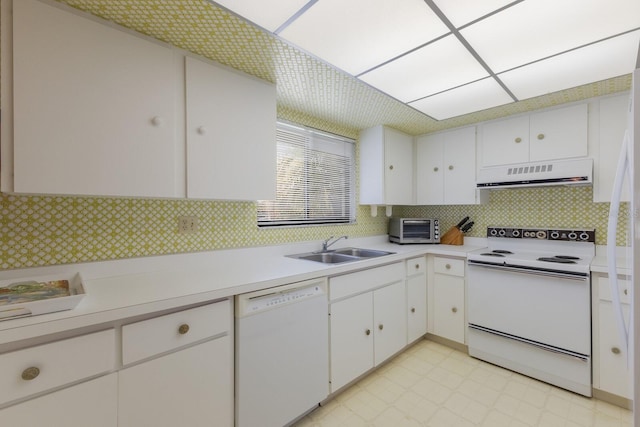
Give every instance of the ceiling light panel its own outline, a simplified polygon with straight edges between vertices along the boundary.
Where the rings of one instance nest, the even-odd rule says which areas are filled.
[[[634,70],[637,52],[640,41],[640,30],[591,45],[513,70],[503,73],[498,76],[509,89],[520,99],[525,99],[565,89],[630,73]]]
[[[484,16],[513,2],[515,0],[484,0],[480,1],[476,0],[433,0],[436,5],[453,24],[457,28]]]
[[[487,72],[452,34],[378,68],[360,76],[361,80],[404,102],[415,100],[442,91],[488,76]]]
[[[408,104],[418,110],[438,120],[442,120],[485,109],[507,104],[514,101],[493,78],[487,78],[482,80],[444,92]]]
[[[626,31],[640,27],[640,0],[536,0],[522,2],[463,29],[461,33],[494,72],[501,72],[589,43]]]
[[[307,4],[310,0],[262,0],[258,1],[254,0],[217,0],[214,2],[224,7],[267,30],[273,32],[294,15]]]
[[[321,0],[316,3],[291,24],[280,32],[279,36],[323,60],[353,75],[357,75],[378,65],[447,33],[448,29],[422,0],[402,0],[398,1],[380,0]]]

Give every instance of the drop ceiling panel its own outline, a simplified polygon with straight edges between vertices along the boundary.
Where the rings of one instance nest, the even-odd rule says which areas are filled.
[[[498,106],[513,102],[511,98],[493,78],[487,78],[482,80],[444,92],[410,103],[410,106],[438,120],[442,120],[481,110]]]
[[[272,32],[277,29],[307,4],[310,0],[262,0],[258,1],[254,0],[215,0],[216,3],[260,26]]]
[[[449,35],[424,47],[360,76],[362,80],[401,101],[406,102],[414,100],[476,80],[487,77],[488,73],[453,35]]]
[[[629,30],[640,28],[640,0],[609,0],[605,1],[583,0],[537,0],[522,2],[462,30],[461,33],[494,72],[501,72],[589,43]]]
[[[635,67],[636,57],[640,40],[640,30],[625,35],[617,37],[522,67],[502,74],[498,76],[509,89],[520,99],[525,99],[592,82],[620,76],[632,72]]]
[[[476,0],[433,0],[436,5],[454,25],[457,28],[475,20],[503,7],[513,2],[515,0],[484,0],[480,1]]]
[[[448,29],[436,16],[423,0],[402,0],[398,1],[378,0],[321,0],[316,3],[289,26],[279,33],[281,37],[317,57],[353,75],[357,75],[369,69],[430,41],[446,33]]]

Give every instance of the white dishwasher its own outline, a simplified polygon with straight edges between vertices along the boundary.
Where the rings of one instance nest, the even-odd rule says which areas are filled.
[[[287,424],[315,407],[329,395],[329,357],[327,280],[323,278],[263,290],[236,296],[236,427],[279,427]]]

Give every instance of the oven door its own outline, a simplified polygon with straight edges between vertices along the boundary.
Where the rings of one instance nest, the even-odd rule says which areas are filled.
[[[501,334],[505,334],[515,339],[523,339],[535,343],[566,350],[588,357],[591,351],[591,327],[590,278],[588,274],[567,273],[535,270],[519,267],[478,263],[468,260],[468,322],[471,327],[480,327]]]

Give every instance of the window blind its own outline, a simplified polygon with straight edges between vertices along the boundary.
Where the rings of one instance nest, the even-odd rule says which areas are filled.
[[[258,202],[258,226],[301,225],[340,223],[349,223],[355,221],[355,184],[354,141],[310,129],[297,127],[279,122],[276,133],[277,143],[277,193],[276,200],[263,200]]]

